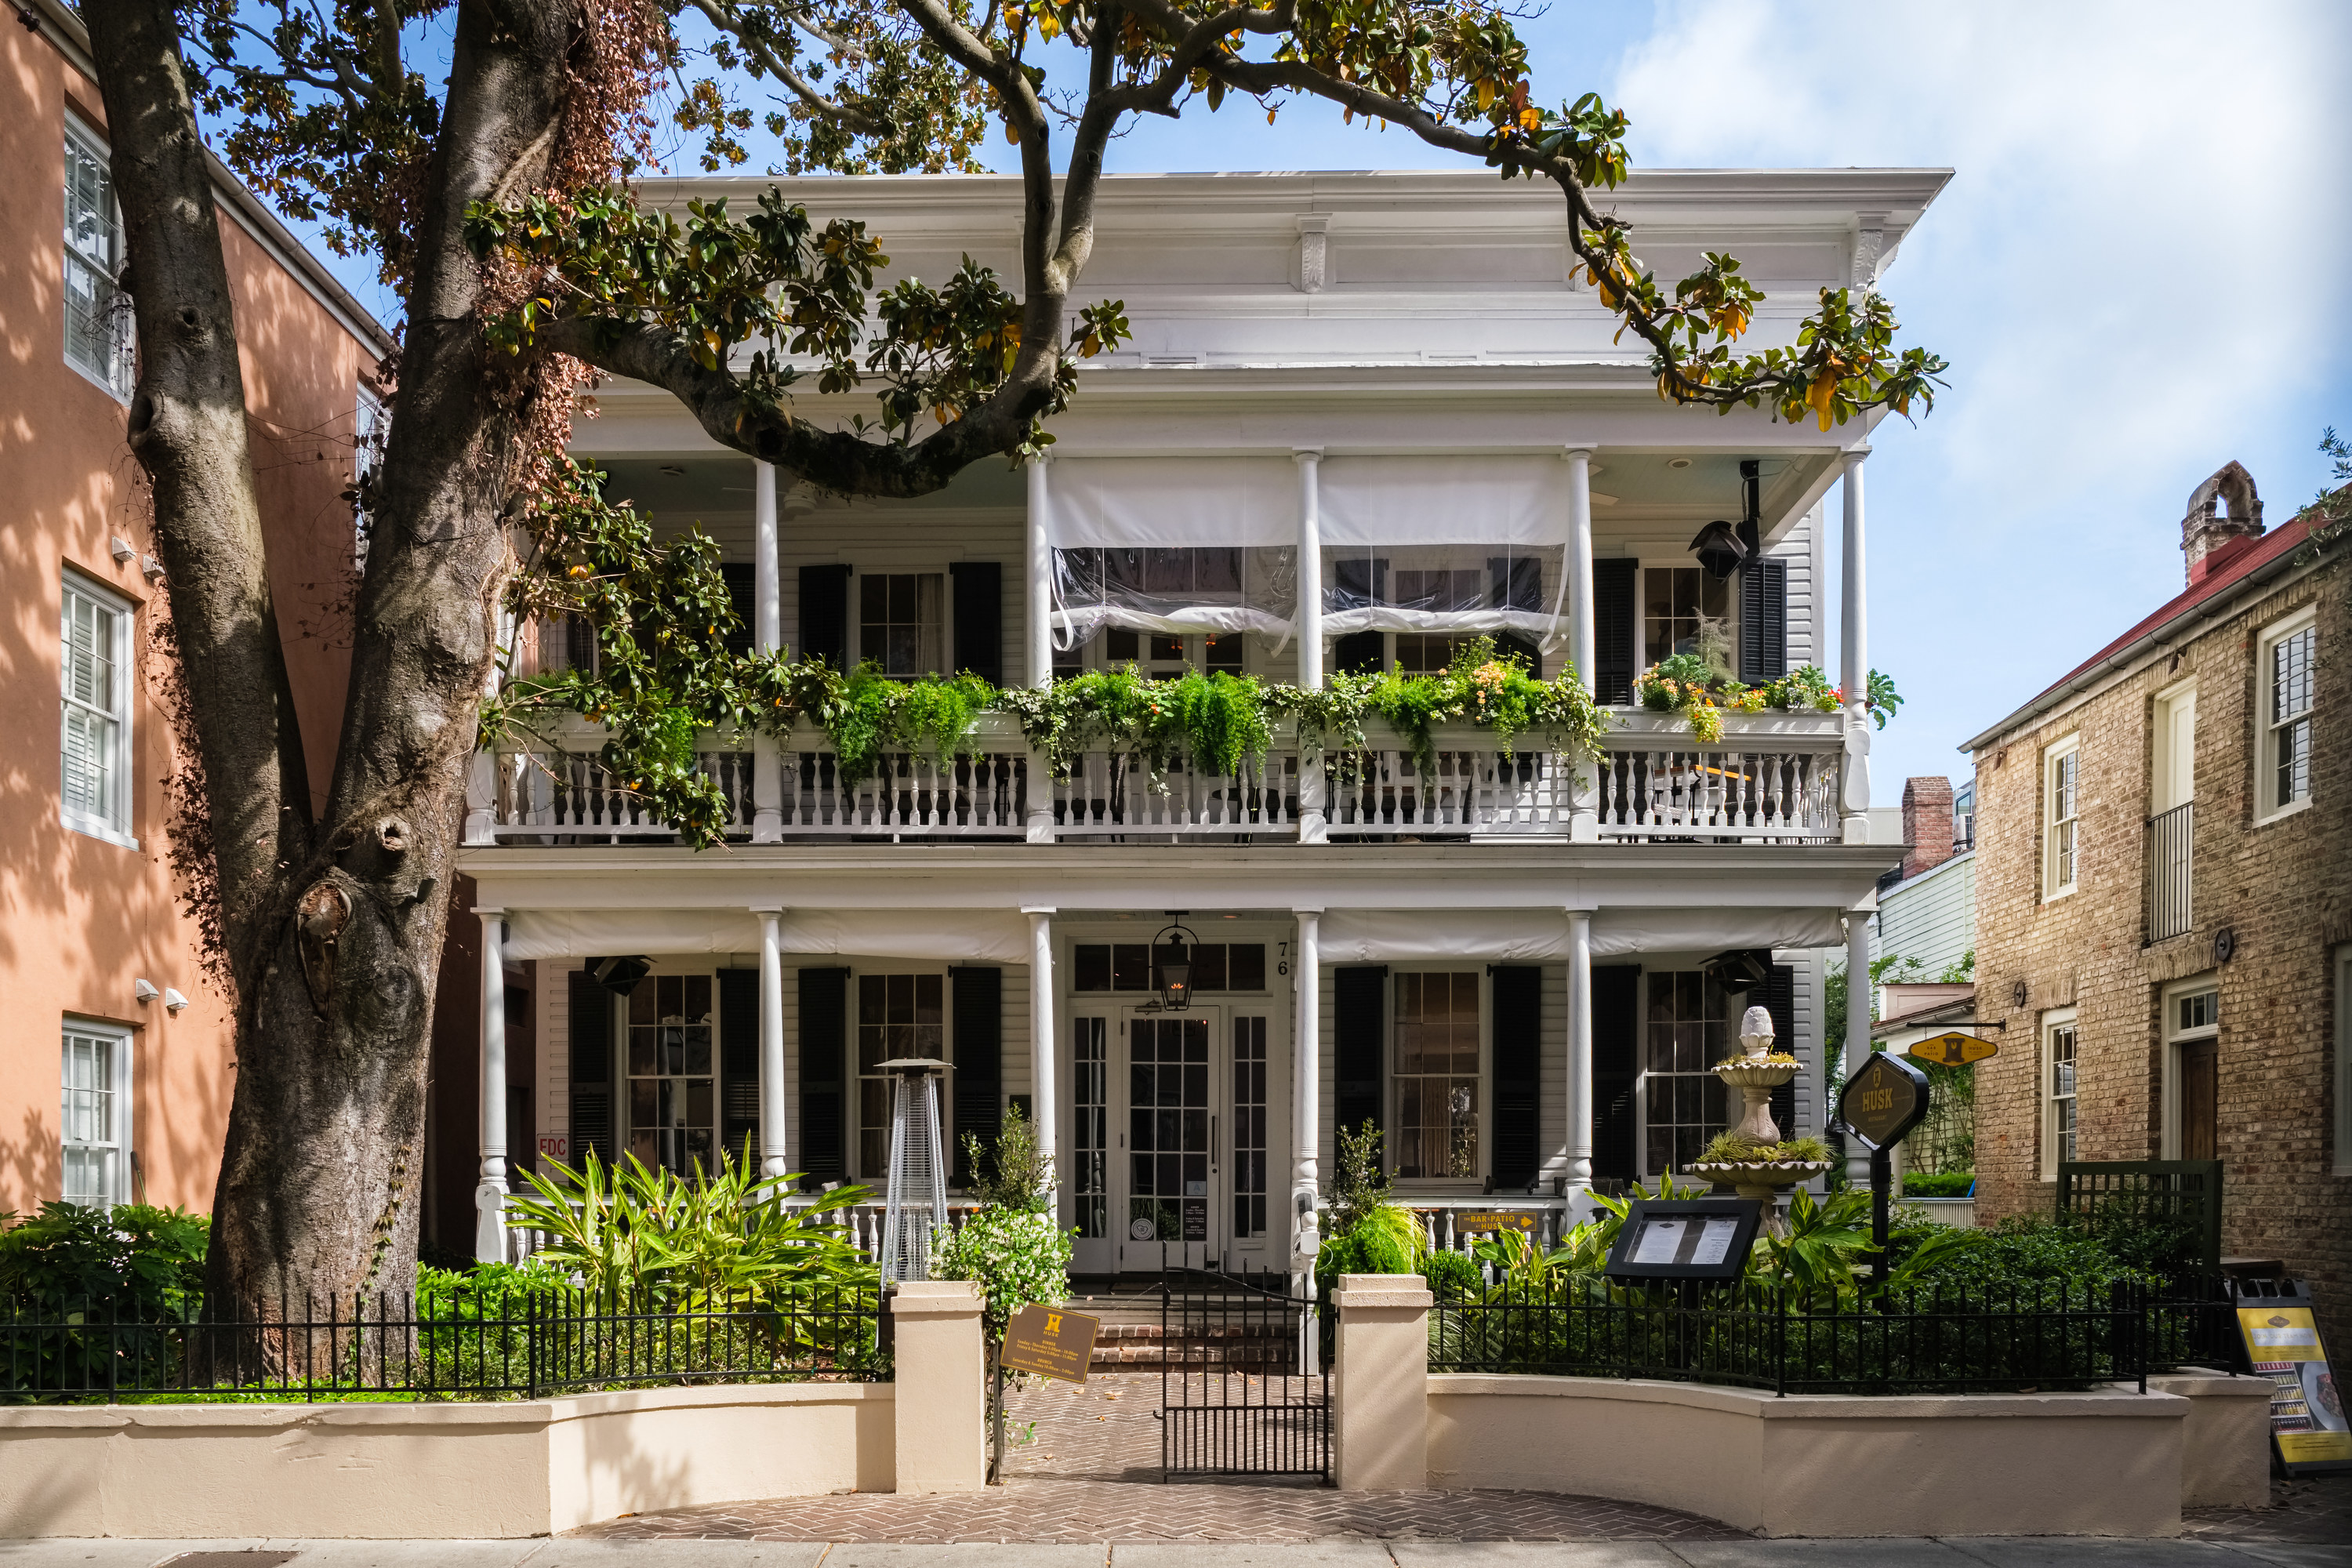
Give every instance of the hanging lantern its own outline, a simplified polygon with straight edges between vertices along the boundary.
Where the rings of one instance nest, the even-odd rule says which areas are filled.
[[[1161,1010],[1180,1013],[1188,1010],[1192,993],[1192,946],[1198,944],[1198,937],[1179,922],[1162,930],[1154,939],[1153,949]]]

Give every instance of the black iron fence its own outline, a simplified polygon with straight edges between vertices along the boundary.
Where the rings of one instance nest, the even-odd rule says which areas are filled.
[[[1432,1372],[1538,1373],[1711,1383],[1793,1394],[2047,1392],[2129,1382],[2144,1390],[2149,1371],[2200,1361],[2210,1342],[2209,1302],[2174,1299],[2139,1285],[2082,1287],[2058,1282],[1975,1291],[1893,1290],[1881,1299],[1786,1303],[1750,1287],[1708,1292],[1691,1287],[1619,1287],[1581,1279],[1552,1290],[1503,1286],[1471,1300],[1440,1303],[1431,1314],[1429,1365]]]
[[[2191,879],[2194,804],[2189,802],[2148,819],[2147,873],[2147,942],[2158,942],[2189,931],[2192,925]]]
[[[283,1299],[220,1311],[195,1296],[159,1311],[110,1300],[0,1300],[0,1403],[275,1398],[310,1400],[389,1395],[455,1400],[530,1398],[568,1391],[701,1383],[889,1380],[892,1364],[884,1321],[873,1292],[632,1294],[616,1298],[562,1290]]]

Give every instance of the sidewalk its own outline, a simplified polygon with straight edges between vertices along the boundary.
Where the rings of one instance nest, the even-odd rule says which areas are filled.
[[[65,1541],[0,1542],[0,1568],[2338,1568],[2352,1563],[2352,1545],[2037,1538],[1945,1540],[1535,1542],[1334,1540],[1296,1543],[991,1544],[833,1543],[699,1540],[591,1540],[364,1542]]]

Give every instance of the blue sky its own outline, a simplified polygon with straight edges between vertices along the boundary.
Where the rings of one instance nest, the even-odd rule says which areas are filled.
[[[2178,524],[2190,489],[2231,458],[2253,472],[2273,526],[2313,495],[2327,471],[2315,447],[2325,426],[2352,431],[2352,6],[2340,0],[2081,0],[1869,5],[1828,0],[1562,0],[1523,26],[1540,98],[1562,100],[1594,87],[1631,114],[1635,166],[1952,166],[1958,174],[1885,276],[1907,336],[1952,359],[1952,390],[1917,427],[1883,424],[1869,467],[1872,664],[1894,676],[1909,702],[1878,742],[1874,773],[1890,803],[1907,774],[1964,772],[1956,746],[2032,696],[2183,585]],[[1307,104],[1287,106],[1273,129],[1245,105],[1138,126],[1113,149],[1120,171],[1447,167],[1453,163],[1403,133],[1351,127]]]

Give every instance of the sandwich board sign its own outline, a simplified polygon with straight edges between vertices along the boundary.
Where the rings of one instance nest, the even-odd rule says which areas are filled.
[[[2270,1422],[2273,1442],[2279,1460],[2289,1475],[2352,1469],[2352,1421],[2348,1423],[2343,1395],[2334,1377],[2305,1281],[2287,1281],[2280,1295],[2238,1295],[2236,1317],[2252,1374],[2271,1380]]]

